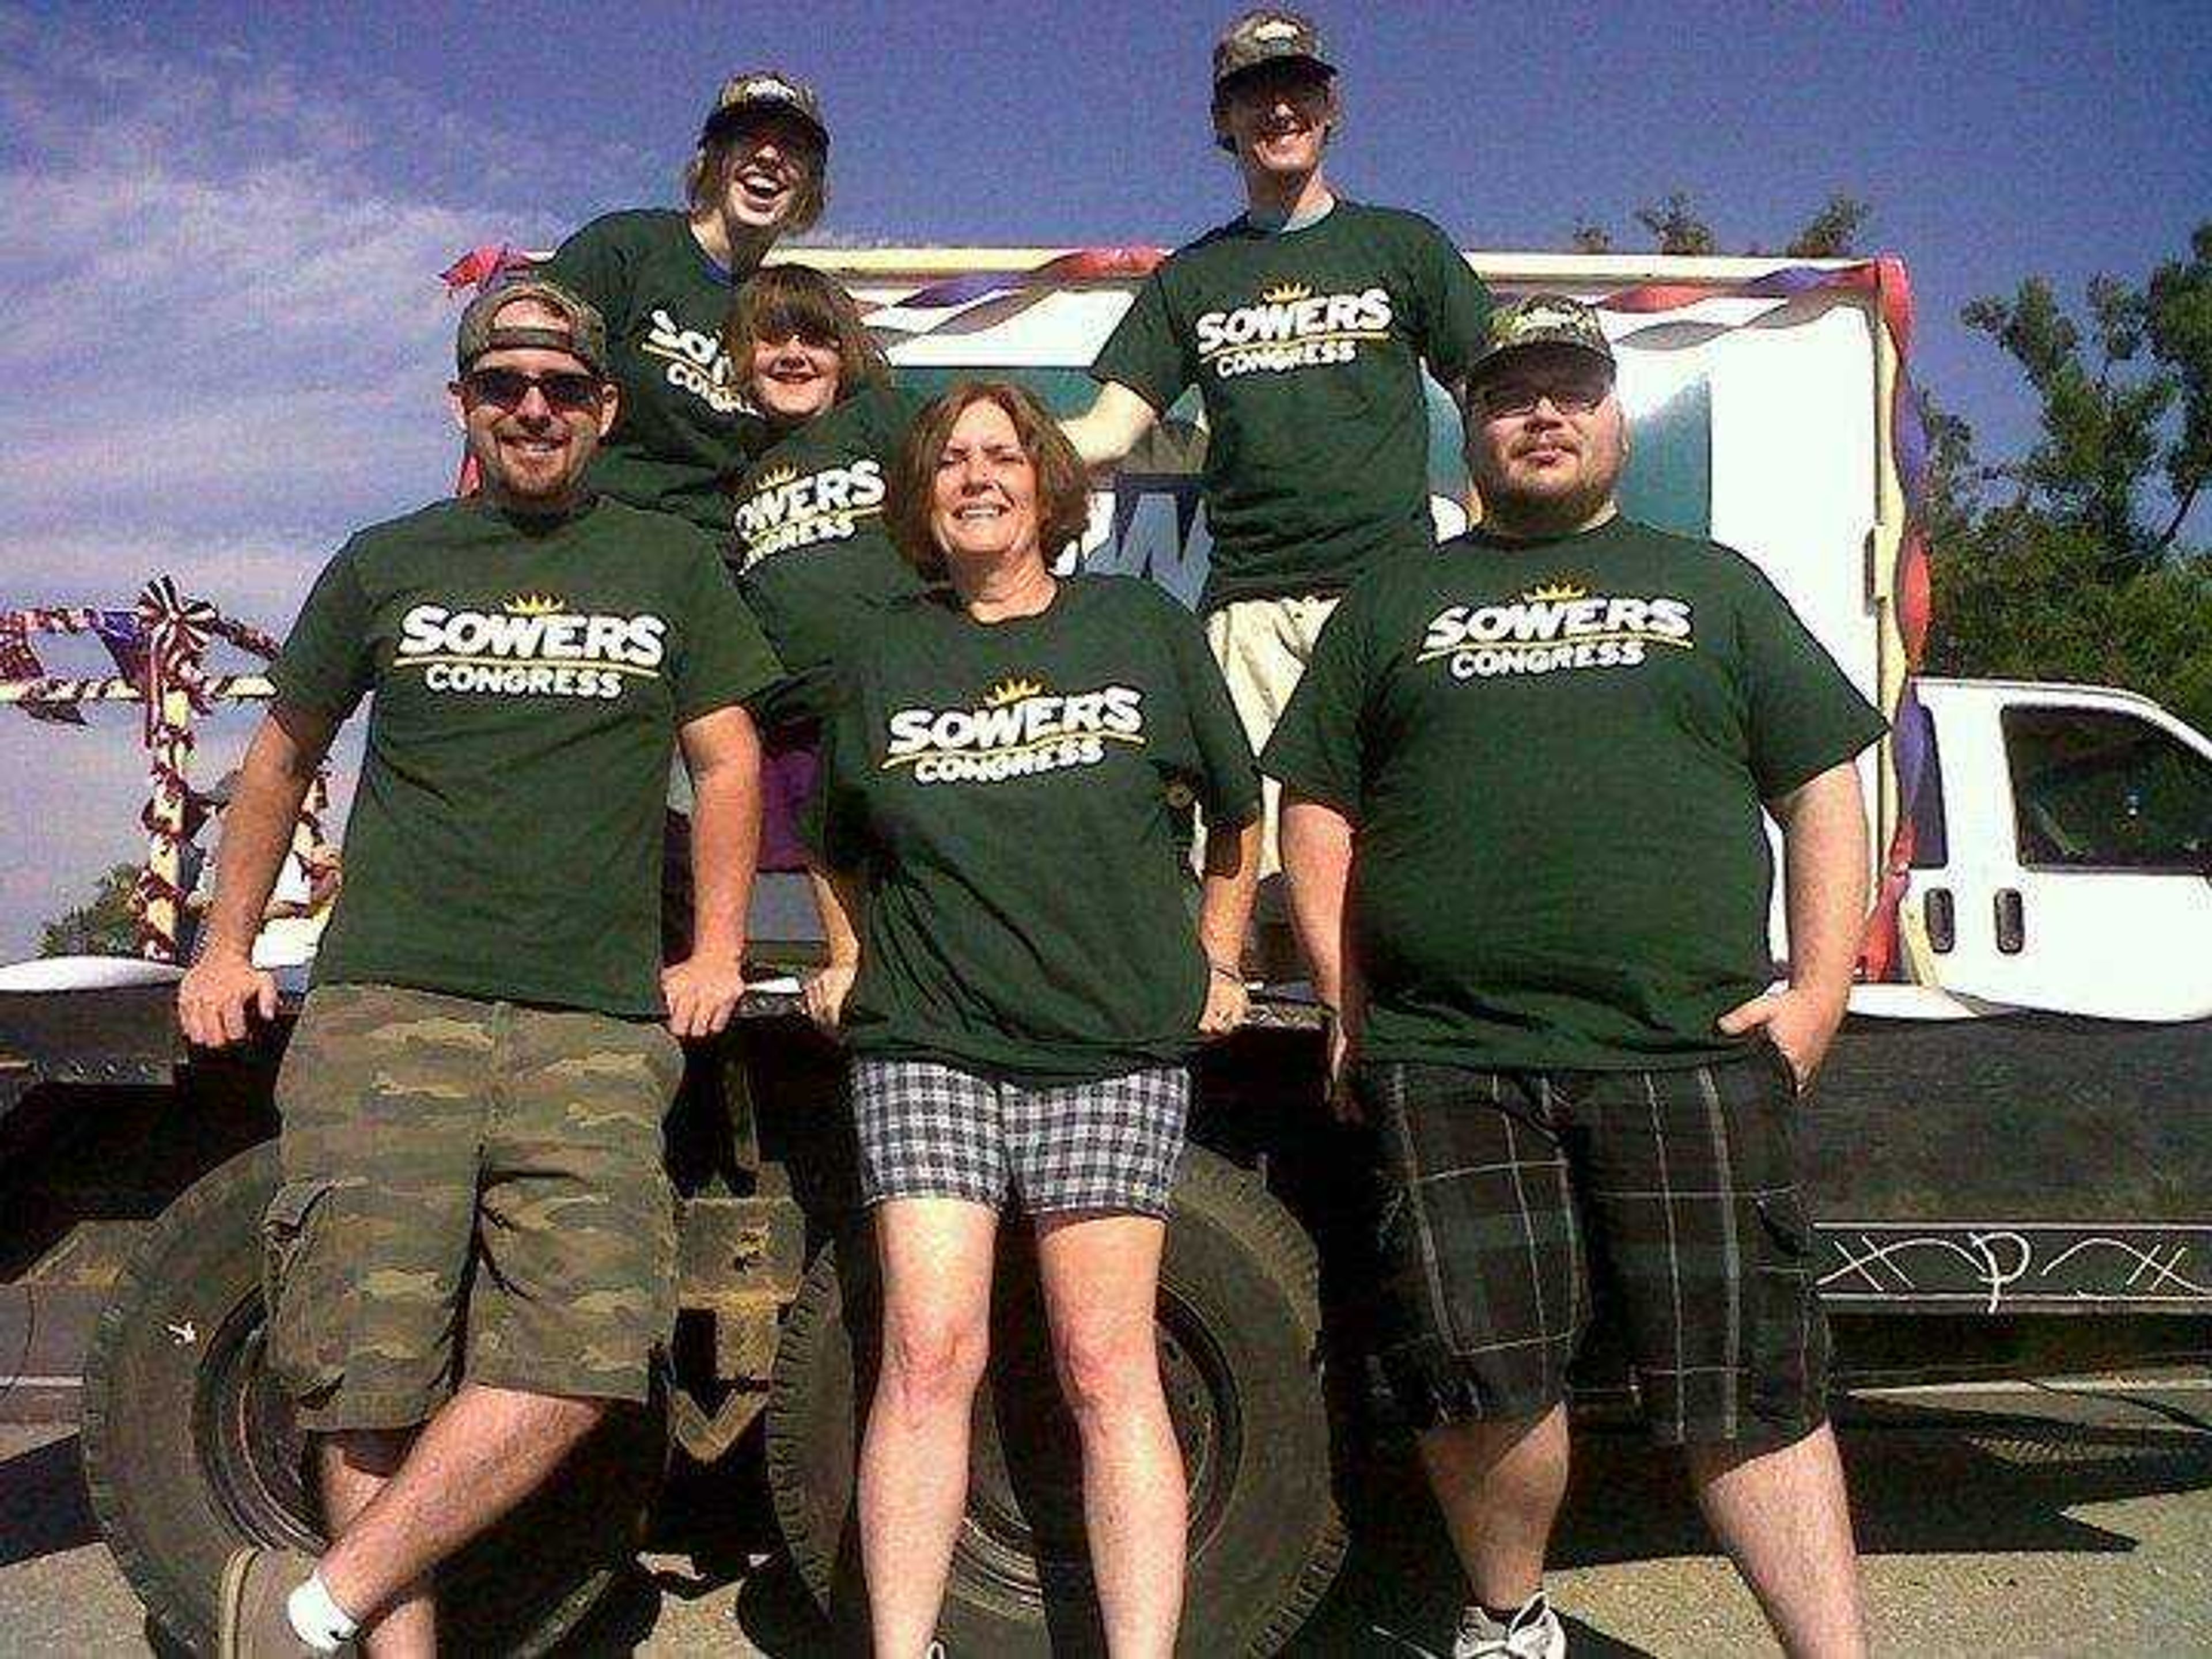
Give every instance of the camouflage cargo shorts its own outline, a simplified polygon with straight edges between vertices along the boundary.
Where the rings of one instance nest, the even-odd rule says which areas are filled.
[[[310,1430],[403,1428],[427,1419],[461,1380],[541,1394],[642,1401],[674,1319],[676,1244],[671,1193],[663,1168],[661,1123],[683,1070],[680,1047],[659,1025],[583,1012],[551,1011],[377,985],[334,985],[310,993],[277,1080],[282,1181],[264,1221],[269,1363]]]

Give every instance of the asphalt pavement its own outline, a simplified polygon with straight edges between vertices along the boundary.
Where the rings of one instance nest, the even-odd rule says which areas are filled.
[[[2212,1655],[2212,1380],[2202,1373],[2023,1392],[1934,1391],[1860,1401],[1846,1408],[1844,1433],[1876,1652],[1910,1656]],[[1754,1606],[1708,1542],[1675,1464],[1623,1431],[1585,1432],[1549,1583],[1577,1656],[1771,1652]],[[825,1632],[780,1552],[755,1478],[740,1474],[703,1522],[699,1503],[669,1553],[651,1555],[593,1622],[590,1651],[797,1658],[823,1650]],[[0,1425],[0,1656],[144,1655],[149,1649],[139,1607],[101,1547],[79,1486],[75,1431],[65,1425]],[[1354,1479],[1355,1543],[1343,1574],[1292,1653],[1413,1657],[1448,1648],[1459,1595],[1445,1540],[1407,1454],[1382,1454]]]

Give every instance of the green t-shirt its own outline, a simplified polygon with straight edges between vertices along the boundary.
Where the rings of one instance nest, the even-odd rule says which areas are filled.
[[[1364,1052],[1371,1059],[1505,1067],[1608,1068],[1701,1064],[1742,1046],[1715,1030],[1716,1018],[1771,983],[1767,927],[1772,869],[1760,808],[1876,740],[1884,724],[1757,568],[1729,550],[1618,519],[1582,535],[1516,544],[1470,532],[1425,557],[1394,562],[1354,587],[1336,611],[1261,760],[1288,787],[1340,809],[1355,825],[1352,927],[1370,999]]]
[[[718,538],[726,532],[728,505],[720,481],[738,472],[765,441],[765,427],[751,409],[720,338],[738,281],[700,247],[683,213],[671,210],[634,210],[610,214],[592,222],[564,242],[541,271],[599,307],[606,323],[611,376],[621,388],[623,408],[588,476],[593,488],[632,505],[682,515]]]
[[[1188,386],[1199,386],[1211,431],[1203,484],[1213,549],[1202,609],[1245,599],[1341,591],[1376,555],[1434,535],[1428,499],[1428,422],[1420,365],[1447,383],[1458,378],[1482,340],[1491,303],[1487,289],[1434,223],[1416,214],[1340,200],[1317,222],[1273,232],[1238,219],[1176,252],[1148,278],[1091,369],[1095,380],[1123,385],[1164,412]]]
[[[356,534],[320,574],[270,672],[279,701],[340,720],[373,692],[366,755],[344,839],[344,882],[314,968],[317,982],[383,982],[458,994],[648,1018],[662,1012],[657,971],[664,787],[680,725],[752,696],[778,672],[773,656],[707,538],[681,520],[598,496],[576,514],[546,524],[500,513],[477,497],[441,503]]]
[[[860,973],[845,1009],[848,1044],[860,1054],[930,1059],[972,1071],[1042,1080],[1085,1080],[1180,1060],[1194,1045],[1208,972],[1195,931],[1195,890],[1185,851],[1194,799],[1214,823],[1240,824],[1259,810],[1257,775],[1247,743],[1195,619],[1160,589],[1132,577],[1063,577],[1054,602],[1040,615],[984,624],[969,617],[946,588],[884,606],[828,730],[809,839],[831,867],[861,872],[865,890]]]
[[[733,550],[742,589],[790,676],[755,708],[771,726],[820,720],[830,707],[838,658],[850,650],[870,611],[889,599],[921,592],[926,583],[890,542],[881,509],[896,455],[926,398],[886,387],[861,392],[802,428],[761,456],[736,492]]]

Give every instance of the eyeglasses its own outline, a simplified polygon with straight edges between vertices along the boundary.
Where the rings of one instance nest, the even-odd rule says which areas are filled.
[[[1544,381],[1503,380],[1474,388],[1471,398],[1486,419],[1514,418],[1531,414],[1540,401],[1547,401],[1561,414],[1577,415],[1588,413],[1602,403],[1613,389],[1609,376],[1570,376]]]
[[[601,398],[601,382],[592,374],[571,371],[535,375],[514,369],[491,368],[474,370],[463,376],[459,385],[469,398],[505,409],[518,407],[526,401],[532,388],[539,391],[548,405],[557,412],[572,413],[597,408]]]

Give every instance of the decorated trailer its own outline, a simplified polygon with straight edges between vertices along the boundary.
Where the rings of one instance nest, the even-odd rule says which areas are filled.
[[[1894,730],[1863,764],[1879,823],[1870,872],[1878,896],[1849,1019],[1800,1126],[1818,1225],[1802,1243],[1837,1322],[1843,1383],[2044,1371],[2212,1352],[2212,742],[2140,698],[2098,688],[1943,682],[1917,674],[1929,585],[1911,506],[1922,455],[1907,380],[1911,298],[1897,264],[1510,257],[1474,261],[1500,290],[1565,289],[1601,307],[1636,440],[1624,495],[1632,514],[1735,544],[1765,568]],[[112,1549],[161,1626],[189,1643],[207,1635],[216,1570],[235,1536],[313,1541],[317,1523],[288,1409],[261,1368],[258,1222],[275,1186],[268,1089],[286,1022],[241,1058],[180,1054],[166,1007],[173,969],[156,963],[94,986],[47,967],[0,971],[3,1176],[32,1236],[9,1243],[0,1334],[102,1304],[83,1379],[84,1447],[94,1506]],[[814,949],[806,907],[790,883],[764,880],[753,919],[758,984],[734,1033],[697,1061],[668,1136],[682,1207],[683,1291],[666,1409],[611,1431],[558,1489],[477,1547],[461,1571],[501,1573],[501,1593],[452,1598],[493,1623],[452,1632],[459,1648],[539,1650],[574,1628],[629,1547],[657,1489],[664,1436],[710,1464],[755,1443],[797,1568],[828,1606],[849,1606],[854,1436],[871,1365],[872,1254],[860,1245],[835,1053],[798,1018],[792,980]],[[1358,1382],[1364,1149],[1322,1109],[1316,1012],[1299,985],[1264,987],[1247,1030],[1206,1054],[1162,1283],[1159,1351],[1190,1481],[1192,1637],[1210,1652],[1280,1646],[1325,1590],[1345,1545],[1333,1478],[1379,1420]],[[1072,1436],[1058,1409],[1032,1285],[1017,1259],[1005,1275],[945,1628],[956,1647],[1008,1654],[1081,1647],[1093,1633]],[[1021,378],[1064,412],[1088,402],[1087,363],[1154,256],[1148,251],[891,250],[814,254],[856,289],[904,377],[926,386],[976,373]],[[1210,544],[1195,483],[1206,436],[1194,408],[1178,409],[1094,504],[1073,563],[1140,574],[1193,599]],[[155,714],[209,702],[215,682],[119,654],[113,690],[145,703],[158,823],[185,817],[188,757]],[[1456,416],[1431,386],[1432,491],[1440,528],[1463,521]],[[150,829],[147,944],[158,957],[177,876]],[[63,703],[31,656],[8,663],[12,702]],[[42,1376],[64,1400],[75,1358],[47,1335]],[[1633,1388],[1597,1361],[1581,1381],[1601,1403]]]

